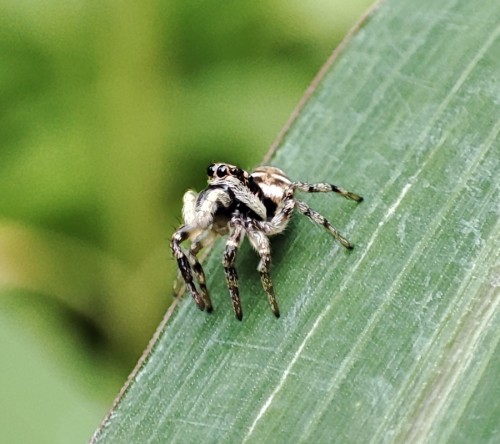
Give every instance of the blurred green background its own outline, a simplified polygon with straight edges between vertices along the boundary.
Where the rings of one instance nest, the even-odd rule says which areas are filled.
[[[90,438],[171,302],[175,268],[168,246],[169,237],[180,222],[181,197],[186,188],[204,188],[206,165],[221,159],[249,169],[258,164],[316,73],[346,32],[370,4],[370,0],[295,1],[263,0],[251,2],[195,1],[112,2],[47,0],[36,2],[0,0],[0,326],[0,441],[8,443],[85,442]]]

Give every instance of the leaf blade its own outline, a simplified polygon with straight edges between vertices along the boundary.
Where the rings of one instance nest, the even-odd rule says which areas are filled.
[[[331,180],[366,197],[361,206],[320,196],[307,196],[308,202],[337,225],[357,247],[352,253],[344,251],[319,229],[295,217],[286,235],[273,241],[273,278],[282,313],[280,321],[273,319],[254,270],[256,262],[248,246],[242,248],[238,259],[245,320],[240,324],[233,319],[221,268],[222,243],[217,244],[205,266],[216,310],[212,317],[199,314],[190,300],[180,302],[106,425],[96,434],[96,443],[132,435],[138,439],[164,439],[196,442],[293,440],[324,442],[335,438],[343,442],[446,440],[451,437],[491,440],[498,434],[493,414],[499,410],[500,388],[494,377],[499,361],[494,358],[500,339],[500,325],[498,280],[500,241],[500,196],[498,143],[500,127],[498,82],[492,80],[499,71],[500,28],[494,19],[500,6],[486,0],[480,7],[461,1],[418,4],[387,1],[349,43],[347,49],[328,70],[285,134],[271,161],[298,180]],[[482,412],[469,429],[474,412]]]

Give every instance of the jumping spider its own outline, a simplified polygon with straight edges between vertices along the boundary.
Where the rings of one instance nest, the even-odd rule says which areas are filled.
[[[320,214],[293,196],[296,190],[306,192],[335,192],[347,198],[360,203],[363,197],[332,184],[324,183],[311,184],[291,181],[282,170],[271,166],[263,166],[256,168],[251,174],[235,166],[224,163],[213,163],[207,169],[208,187],[199,193],[190,190],[186,192],[183,198],[183,215],[184,223],[174,234],[171,241],[171,248],[184,281],[199,308],[211,312],[213,308],[207,289],[204,271],[196,256],[202,248],[212,243],[218,235],[228,235],[223,260],[224,269],[235,315],[238,320],[242,320],[242,311],[237,273],[234,265],[237,251],[245,235],[261,257],[257,268],[272,311],[277,318],[280,314],[269,272],[270,268],[270,243],[268,237],[282,232],[286,227],[295,208],[314,222],[324,226],[345,248],[352,249],[352,245]],[[185,251],[180,244],[189,239],[191,243],[189,250]],[[198,290],[193,279],[193,273],[198,285]]]

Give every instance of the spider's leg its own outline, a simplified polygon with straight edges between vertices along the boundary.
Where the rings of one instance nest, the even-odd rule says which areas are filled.
[[[187,225],[183,225],[174,233],[170,244],[173,254],[177,261],[180,272],[193,298],[198,306],[201,310],[205,310],[205,303],[203,299],[200,295],[194,283],[190,264],[188,256],[181,247],[181,243],[189,238],[191,233],[189,228]]]
[[[204,271],[196,256],[201,249],[211,244],[216,237],[216,233],[212,231],[205,231],[193,240],[189,250],[189,259],[194,273],[199,285],[201,296],[205,304],[207,312],[212,312],[213,308],[206,284],[206,280]]]
[[[247,227],[247,234],[250,241],[253,246],[257,251],[261,259],[257,269],[261,277],[261,281],[268,298],[269,303],[274,314],[278,319],[280,316],[279,308],[275,296],[273,286],[269,272],[271,259],[270,250],[270,243],[268,238],[262,231],[256,230],[251,227]]]
[[[237,273],[234,264],[238,249],[243,239],[244,232],[242,227],[239,223],[231,226],[229,237],[226,244],[223,260],[223,264],[227,282],[236,318],[241,321],[242,319],[242,311],[241,302],[239,294],[239,285]]]
[[[364,198],[352,192],[346,190],[340,187],[333,184],[325,183],[318,183],[312,184],[301,182],[294,182],[292,185],[295,189],[300,191],[312,193],[317,192],[334,192],[339,194],[347,199],[353,200],[357,202],[361,202]]]
[[[326,218],[316,211],[312,209],[305,203],[299,200],[295,200],[298,210],[306,216],[316,223],[324,226],[343,246],[349,249],[353,248],[352,244],[344,237],[340,234],[336,228],[330,224],[330,223]]]
[[[294,191],[293,187],[288,187],[284,192],[283,200],[279,205],[274,215],[271,219],[264,221],[254,221],[255,228],[264,232],[268,236],[277,234],[283,231],[286,227],[289,221],[295,206]]]

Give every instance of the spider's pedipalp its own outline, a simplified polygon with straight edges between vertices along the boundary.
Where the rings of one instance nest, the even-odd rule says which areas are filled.
[[[311,208],[303,201],[295,200],[297,209],[306,216],[312,221],[316,223],[321,225],[331,233],[342,245],[348,249],[353,249],[352,244],[343,236],[339,232],[326,218],[316,211]]]
[[[231,204],[231,196],[225,189],[212,187],[200,193],[197,198],[194,210],[194,215],[196,226],[200,229],[209,229],[213,223],[217,211],[221,208],[228,208]]]
[[[199,194],[191,190],[187,190],[183,196],[183,201],[182,214],[185,225],[191,226],[195,226],[196,206],[196,201]]]

